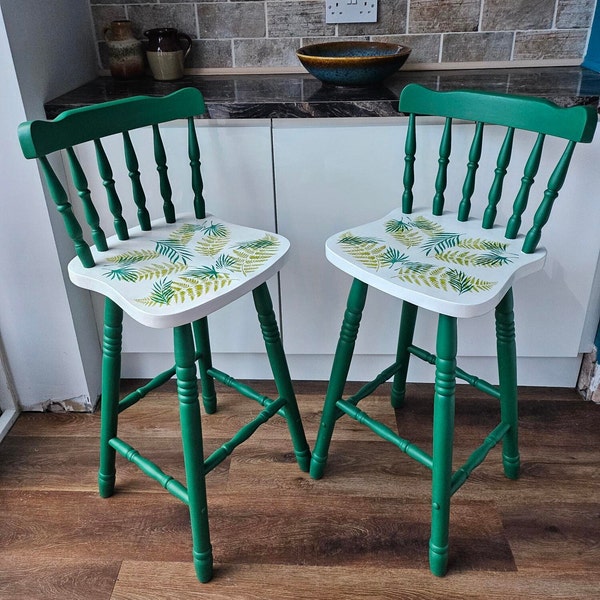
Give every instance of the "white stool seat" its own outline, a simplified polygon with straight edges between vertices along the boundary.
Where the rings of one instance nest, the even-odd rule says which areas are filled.
[[[523,235],[511,240],[504,238],[504,228],[499,226],[486,230],[481,228],[481,223],[474,219],[464,222],[457,221],[456,215],[451,213],[435,216],[426,210],[414,211],[408,215],[397,209],[380,219],[339,233],[329,238],[326,243],[326,254],[330,262],[350,275],[384,292],[429,310],[455,317],[475,317],[492,310],[516,280],[542,268],[546,254],[542,248],[529,255],[521,251]]]

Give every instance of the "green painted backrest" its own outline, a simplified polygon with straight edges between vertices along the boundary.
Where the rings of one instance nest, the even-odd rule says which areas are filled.
[[[18,130],[18,137],[25,157],[38,159],[52,197],[63,218],[67,231],[74,243],[77,254],[85,267],[92,267],[94,262],[89,246],[84,239],[82,224],[75,216],[66,190],[48,160],[50,154],[64,149],[72,183],[82,203],[85,220],[97,249],[101,251],[107,250],[106,234],[100,224],[100,219],[88,185],[88,179],[74,149],[78,145],[93,141],[97,162],[98,172],[106,192],[106,201],[113,218],[114,230],[120,240],[128,240],[128,225],[122,215],[122,201],[129,198],[136,204],[138,222],[142,230],[151,230],[150,215],[146,205],[146,195],[140,179],[140,166],[129,131],[146,127],[151,128],[156,172],[156,184],[160,191],[164,216],[167,222],[175,222],[176,218],[168,172],[167,156],[158,125],[178,119],[187,119],[187,146],[190,168],[190,189],[191,203],[198,218],[205,216],[199,149],[195,130],[194,117],[205,113],[205,102],[198,89],[186,88],[164,97],[134,97],[66,111],[51,121],[38,120],[22,123]],[[123,144],[123,154],[130,181],[127,190],[117,190],[113,176],[113,170],[101,139],[120,133]]]
[[[512,214],[507,223],[505,235],[510,239],[516,239],[542,157],[545,136],[553,136],[567,140],[565,149],[555,165],[523,244],[523,251],[529,253],[535,250],[540,239],[542,229],[549,217],[555,199],[564,182],[576,142],[591,142],[598,120],[597,110],[589,106],[562,108],[548,101],[536,98],[467,90],[443,92],[433,91],[416,84],[408,84],[400,94],[399,111],[410,115],[405,148],[403,210],[408,213],[412,212],[416,149],[416,125],[418,115],[437,116],[445,118],[439,149],[437,176],[434,183],[433,213],[439,216],[443,213],[451,148],[453,120],[470,121],[476,124],[462,188],[462,198],[458,207],[458,219],[465,222],[469,217],[475,186],[475,178],[482,152],[485,124],[506,126],[506,133],[499,152],[482,222],[483,228],[492,228],[497,215],[497,207],[502,197],[503,185],[511,159],[515,130],[524,130],[538,133],[537,138],[522,171],[521,185],[516,197],[512,197]]]

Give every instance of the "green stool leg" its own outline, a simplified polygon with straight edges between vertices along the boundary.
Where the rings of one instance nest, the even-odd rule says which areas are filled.
[[[215,390],[214,379],[208,374],[208,370],[212,368],[212,360],[208,324],[208,319],[205,317],[193,323],[194,336],[197,348],[200,354],[198,361],[198,366],[201,383],[201,390],[203,403],[206,413],[211,414],[216,412],[217,399]]]
[[[503,462],[505,475],[511,479],[517,479],[520,471],[520,459],[518,445],[518,408],[517,385],[517,367],[512,288],[507,293],[496,309],[496,328],[500,397],[501,412],[502,422],[508,424],[510,428],[503,438]]]
[[[182,436],[182,440],[192,537],[194,565],[198,579],[202,582],[208,582],[212,576],[213,559],[210,541],[203,455],[202,433],[195,362],[195,350],[191,325],[183,325],[174,329],[174,349]]]
[[[117,436],[119,394],[120,394],[121,353],[122,341],[122,327],[123,313],[122,309],[106,297],[104,312],[102,376],[100,451],[100,461],[98,477],[99,491],[101,497],[110,497],[114,491],[116,474],[115,463],[115,451],[109,444],[109,440]]]
[[[397,350],[396,361],[402,365],[394,377],[391,392],[391,403],[394,408],[399,408],[404,404],[406,383],[410,354],[407,349],[412,343],[416,320],[418,307],[405,301],[402,306],[402,310]]]
[[[440,314],[439,318],[436,349],[437,350],[435,384],[433,436],[432,510],[431,536],[429,548],[430,571],[437,576],[442,576],[447,572],[448,555],[449,521],[450,510],[454,419],[456,358],[457,346],[457,325],[456,318]]]
[[[310,469],[310,476],[317,479],[322,477],[325,467],[330,443],[337,416],[337,401],[342,398],[349,370],[368,289],[368,285],[357,279],[354,279],[350,291],[334,359],[331,375],[325,399],[322,416],[315,446],[313,452]]]
[[[284,412],[298,464],[301,470],[307,472],[310,464],[310,450],[306,438],[300,415],[294,390],[292,384],[288,366],[281,340],[270,295],[267,284],[264,283],[253,291],[253,296],[269,361],[279,396],[287,401]]]

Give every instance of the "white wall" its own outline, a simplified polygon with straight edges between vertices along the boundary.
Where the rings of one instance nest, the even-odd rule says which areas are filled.
[[[66,282],[60,259],[72,254],[55,210],[49,212],[36,164],[23,158],[16,137],[17,125],[25,119],[44,117],[43,106],[44,102],[93,78],[96,71],[89,6],[75,0],[54,0],[50,2],[0,0],[0,74],[2,78],[2,109],[0,113],[0,139],[4,140],[0,165],[0,252],[0,279],[2,286],[0,297],[0,327],[10,369],[21,406],[25,409],[39,409],[51,402],[61,402],[70,408],[86,409],[96,402],[99,391],[99,343],[93,326],[74,328],[75,319],[84,323],[91,310],[89,295],[81,292]]]

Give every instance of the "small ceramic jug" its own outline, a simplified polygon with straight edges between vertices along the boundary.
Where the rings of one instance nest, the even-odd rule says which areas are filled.
[[[156,28],[145,31],[144,34],[148,39],[148,43],[146,49],[146,53],[151,70],[155,79],[164,81],[178,79],[184,76],[184,61],[191,49],[192,41],[190,37],[174,28]]]
[[[111,22],[111,25],[104,30],[104,36],[108,47],[109,65],[111,74],[114,78],[121,79],[130,79],[142,76],[144,72],[144,59],[142,43],[134,37],[131,28],[131,22],[128,20],[116,20]]]

